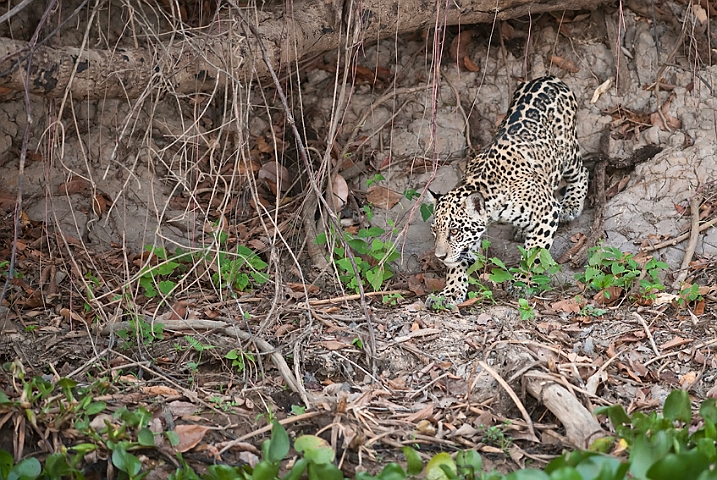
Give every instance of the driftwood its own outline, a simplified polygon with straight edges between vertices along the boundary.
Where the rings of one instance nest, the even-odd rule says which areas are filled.
[[[564,10],[595,9],[606,0],[538,0],[527,3],[523,0],[469,0],[465,2],[449,2],[449,8],[443,12],[443,2],[426,2],[419,0],[364,0],[357,2],[346,0],[307,0],[292,3],[288,13],[281,2],[262,11],[251,11],[239,8],[232,2],[233,8],[222,11],[220,19],[204,31],[175,31],[172,42],[129,49],[99,50],[64,47],[58,48],[42,45],[31,48],[27,42],[0,38],[0,87],[17,91],[25,90],[26,80],[31,93],[47,97],[63,97],[67,88],[73,97],[86,99],[115,98],[137,98],[149,88],[160,86],[169,91],[180,94],[211,91],[234,80],[245,81],[251,77],[267,77],[269,70],[259,51],[257,37],[249,26],[249,21],[266,49],[268,62],[275,71],[291,71],[292,62],[307,56],[334,49],[346,43],[346,30],[350,27],[350,44],[357,45],[400,33],[447,25],[467,25]],[[27,64],[31,59],[31,68],[27,79]]]
[[[567,440],[574,446],[580,448],[588,448],[593,441],[606,435],[600,424],[595,418],[569,390],[554,381],[543,378],[539,372],[529,372],[524,376],[527,391],[553,413],[564,426]]]

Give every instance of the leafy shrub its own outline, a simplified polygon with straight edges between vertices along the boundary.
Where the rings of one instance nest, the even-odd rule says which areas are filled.
[[[659,278],[660,271],[669,268],[668,265],[653,258],[649,260],[642,267],[633,254],[624,253],[614,247],[599,245],[588,250],[588,264],[584,273],[575,274],[575,279],[584,284],[589,288],[597,292],[602,292],[605,297],[610,299],[611,292],[610,287],[617,287],[623,289],[626,293],[635,290],[635,296],[649,299],[654,297],[655,293],[665,289]]]
[[[375,291],[379,291],[385,282],[393,276],[394,272],[388,263],[401,257],[395,246],[390,240],[382,241],[379,237],[385,234],[385,230],[379,227],[372,227],[359,230],[356,236],[344,231],[344,242],[351,248],[359,276],[357,277],[349,256],[341,242],[337,240],[332,251],[335,257],[334,263],[338,270],[340,280],[349,288],[359,293],[359,282],[363,282],[364,287],[369,286]],[[326,233],[322,233],[317,236],[316,243],[324,246],[328,242]]]

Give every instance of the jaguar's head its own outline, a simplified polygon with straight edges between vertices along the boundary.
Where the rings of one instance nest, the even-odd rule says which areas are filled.
[[[457,264],[463,259],[468,259],[472,264],[473,258],[473,253],[479,250],[482,237],[486,229],[487,219],[483,198],[477,193],[464,186],[459,186],[443,195],[434,195],[435,200],[434,211],[434,222],[431,228],[435,241],[435,255],[449,267]]]

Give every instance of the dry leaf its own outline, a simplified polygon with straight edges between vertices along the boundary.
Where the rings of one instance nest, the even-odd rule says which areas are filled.
[[[141,387],[140,389],[143,393],[154,396],[167,396],[169,397],[174,396],[178,396],[179,392],[175,389],[168,387],[159,385],[157,386]]]
[[[596,103],[601,95],[609,90],[615,77],[610,77],[610,78],[597,87],[593,94],[592,99],[591,97],[590,103],[592,104]]]
[[[659,346],[661,350],[665,350],[669,349],[689,343],[690,343],[694,340],[689,339],[685,339],[677,336],[672,339]]]
[[[411,423],[418,420],[422,420],[429,419],[433,417],[433,413],[434,405],[431,403],[419,411],[407,416],[403,421]]]
[[[333,192],[334,212],[340,212],[345,204],[347,203],[349,193],[349,189],[347,183],[341,174],[337,174],[334,179],[333,188]]]
[[[334,340],[325,340],[318,343],[327,349],[332,351],[334,350],[338,350],[349,347],[350,346],[345,343],[340,341]]]
[[[695,382],[697,378],[697,376],[696,372],[692,371],[680,377],[679,382],[680,386],[684,389],[689,389]]]
[[[243,161],[236,165],[235,169],[236,173],[242,176],[246,176],[250,172],[254,174],[258,173],[261,169],[261,163],[257,160],[252,158],[248,161]]]
[[[183,453],[195,447],[203,438],[210,429],[208,427],[197,425],[175,425],[175,432],[179,438],[179,442],[175,449],[176,452]]]
[[[58,192],[61,194],[68,194],[66,195],[79,194],[88,195],[91,191],[91,185],[86,179],[79,177],[75,177],[67,182],[63,183],[58,186]]]
[[[668,113],[663,113],[664,117],[668,127],[673,130],[679,129],[681,127],[681,123],[679,120]],[[663,122],[659,112],[655,112],[650,115],[650,122],[652,126],[657,126],[664,131],[668,130]]]
[[[85,321],[80,315],[75,312],[70,310],[67,308],[62,308],[60,311],[60,315],[67,321],[69,322],[71,320],[76,322],[80,322],[85,323]]]
[[[315,285],[311,284],[307,284],[296,282],[287,282],[286,284],[291,290],[295,292],[299,292],[303,293],[305,288],[309,293],[319,293],[320,291],[319,287]]]
[[[182,300],[175,303],[171,308],[171,313],[168,320],[178,320],[185,319],[187,315],[187,309],[188,303],[186,300]]]
[[[700,300],[700,302],[699,300],[693,309],[692,308],[692,313],[695,315],[702,315],[704,314],[705,306],[705,302],[704,300]]]
[[[593,300],[600,305],[609,305],[614,303],[618,301],[624,290],[620,287],[612,286],[602,290],[593,296]]]
[[[551,304],[551,308],[556,312],[579,313],[581,308],[579,304],[573,298],[569,298],[563,300],[557,301]]]
[[[473,30],[463,30],[455,37],[451,43],[449,53],[451,59],[455,61],[464,58],[468,53],[468,47],[472,44]]]
[[[564,70],[568,71],[572,73],[577,73],[581,70],[577,67],[575,63],[565,58],[558,56],[551,56],[551,62]]]
[[[262,153],[270,153],[274,151],[274,149],[273,144],[271,144],[263,137],[257,137],[256,142],[257,149]]]
[[[386,187],[378,185],[372,185],[368,190],[366,199],[376,207],[388,210],[390,209],[399,202],[401,198],[400,194]]]
[[[277,187],[278,191],[284,192],[289,188],[290,184],[289,173],[287,168],[275,161],[272,161],[262,165],[257,178],[266,180],[268,182],[274,183]]]
[[[17,195],[14,195],[6,191],[0,190],[0,208],[7,210],[13,209],[17,199]]]
[[[425,276],[424,278],[425,284],[428,290],[433,292],[434,291],[441,291],[445,286],[445,280],[440,278]]]
[[[463,59],[463,63],[468,71],[473,72],[477,72],[480,70],[479,66],[472,61],[469,56],[464,56]]]
[[[418,422],[416,426],[416,431],[422,435],[433,436],[437,433],[434,425],[428,420],[425,419]]]
[[[354,71],[355,79],[360,82],[365,83],[371,83],[375,82],[376,78],[376,74],[370,69],[366,67],[358,65],[354,65]]]
[[[200,409],[192,403],[183,401],[176,400],[169,403],[167,405],[171,414],[176,418],[188,415],[192,415]]]
[[[501,22],[500,32],[502,36],[505,40],[513,40],[515,31],[514,27],[507,22],[503,21],[504,22]]]
[[[695,17],[701,23],[699,24],[703,24],[708,21],[708,16],[706,10],[701,6],[697,4],[692,4],[692,11]]]

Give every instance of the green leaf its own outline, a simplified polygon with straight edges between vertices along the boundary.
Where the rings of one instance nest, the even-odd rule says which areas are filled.
[[[614,405],[606,407],[599,407],[594,410],[594,415],[607,415],[611,422],[613,426],[616,430],[624,425],[631,425],[631,421],[629,417],[626,413],[621,405]]]
[[[308,476],[309,480],[344,480],[343,472],[331,463],[324,463],[318,464],[310,462],[308,468]]]
[[[256,464],[254,468],[251,476],[252,480],[272,480],[276,479],[279,469],[278,463],[274,463],[267,460],[263,460]]]
[[[138,443],[143,446],[148,447],[154,447],[155,445],[154,439],[154,435],[152,431],[145,427],[139,430],[138,435]]]
[[[127,452],[124,443],[118,443],[115,447],[112,453],[112,463],[120,470],[126,473],[131,477],[137,476],[141,469],[141,461],[134,455]]]
[[[94,444],[90,443],[81,443],[70,447],[71,449],[79,454],[84,456],[86,454],[96,450],[97,448],[98,447]]]
[[[672,443],[670,436],[663,430],[655,432],[650,439],[644,434],[638,435],[635,439],[634,444],[630,452],[630,471],[635,478],[645,478],[648,470],[658,461],[665,457],[671,449]]]
[[[71,466],[69,465],[66,455],[58,452],[47,457],[43,470],[46,478],[54,480],[60,480],[62,477],[71,475],[76,470]]]
[[[665,418],[672,421],[680,421],[686,424],[690,423],[692,415],[690,400],[687,391],[678,389],[671,392],[666,399],[663,410],[664,419]]]
[[[578,472],[575,468],[566,466],[556,470],[549,476],[550,480],[583,480],[586,478],[594,478],[592,477],[585,477]]]
[[[692,450],[677,454],[671,453],[654,463],[651,468],[647,471],[647,475],[650,479],[659,480],[692,479],[696,478],[706,470],[710,469],[710,462],[703,454],[696,450]]]
[[[366,472],[357,472],[355,478],[355,480],[376,480],[376,477],[373,476]]]
[[[168,275],[172,273],[179,266],[178,262],[170,261],[169,262],[163,263],[159,265],[155,268],[157,274],[162,275]]]
[[[267,460],[273,463],[277,463],[284,459],[288,453],[290,448],[290,443],[288,435],[284,427],[275,419],[272,419],[272,425],[271,442],[269,447]]]
[[[302,453],[306,459],[317,464],[332,463],[335,457],[335,453],[328,443],[324,440],[322,438],[311,435],[305,435],[297,438],[294,444],[294,448],[297,452]]]
[[[544,472],[540,470],[532,469],[524,469],[522,470],[516,471],[506,476],[506,480],[549,480],[550,477]]]
[[[42,469],[40,462],[35,457],[31,457],[23,460],[15,466],[11,468],[7,476],[7,480],[33,480],[40,476]]]
[[[207,468],[208,473],[202,476],[202,480],[228,480],[247,479],[252,478],[241,474],[238,469],[225,464],[221,464],[217,465],[212,465]]]
[[[370,251],[368,245],[365,240],[360,239],[356,239],[352,239],[347,241],[347,242],[351,247],[354,250],[358,253],[362,255],[366,254]]]
[[[88,405],[85,409],[85,413],[88,415],[96,415],[102,412],[106,409],[106,402],[100,401],[98,402],[93,402]]]
[[[713,397],[707,399],[702,403],[700,407],[699,412],[703,419],[710,420],[713,424],[717,424],[717,399]],[[2,402],[0,398],[0,405]]]
[[[392,462],[384,466],[377,478],[381,480],[406,480],[406,473],[400,465]]]
[[[10,469],[14,463],[13,458],[11,454],[4,450],[0,450],[0,477],[6,477]]]
[[[448,480],[448,477],[441,466],[445,466],[451,470],[455,474],[457,470],[456,465],[454,461],[449,454],[445,452],[442,452],[435,455],[428,463],[426,467],[426,480]]]
[[[434,208],[434,205],[430,204],[423,203],[420,208],[420,211],[422,219],[425,223],[433,214]]]
[[[492,281],[496,283],[502,283],[507,281],[511,281],[513,278],[512,274],[506,270],[502,268],[492,268],[488,278]]]
[[[5,393],[1,390],[0,391],[0,405],[8,405],[13,403]]]
[[[359,230],[358,234],[357,234],[359,238],[367,238],[379,236],[384,234],[385,230],[379,227],[371,227],[367,229],[363,229]]]
[[[166,296],[169,295],[176,285],[176,282],[174,282],[170,280],[159,281],[158,286],[159,290]]]
[[[297,459],[292,468],[285,476],[280,479],[282,480],[299,480],[308,467],[309,462],[304,458]]]
[[[319,233],[314,241],[315,244],[321,245],[325,245],[327,242],[327,238],[326,233]]]
[[[406,457],[407,467],[408,474],[414,476],[418,475],[422,472],[423,468],[423,464],[422,460],[420,456],[416,450],[408,446],[404,446],[402,449],[405,457]]]
[[[482,458],[479,453],[474,450],[459,451],[456,457],[456,462],[459,469],[463,469],[467,468],[473,476],[479,475],[482,469]],[[471,478],[469,475],[467,478]]]
[[[165,435],[168,440],[172,446],[177,446],[179,443],[179,438],[177,433],[173,430],[165,432]]]

